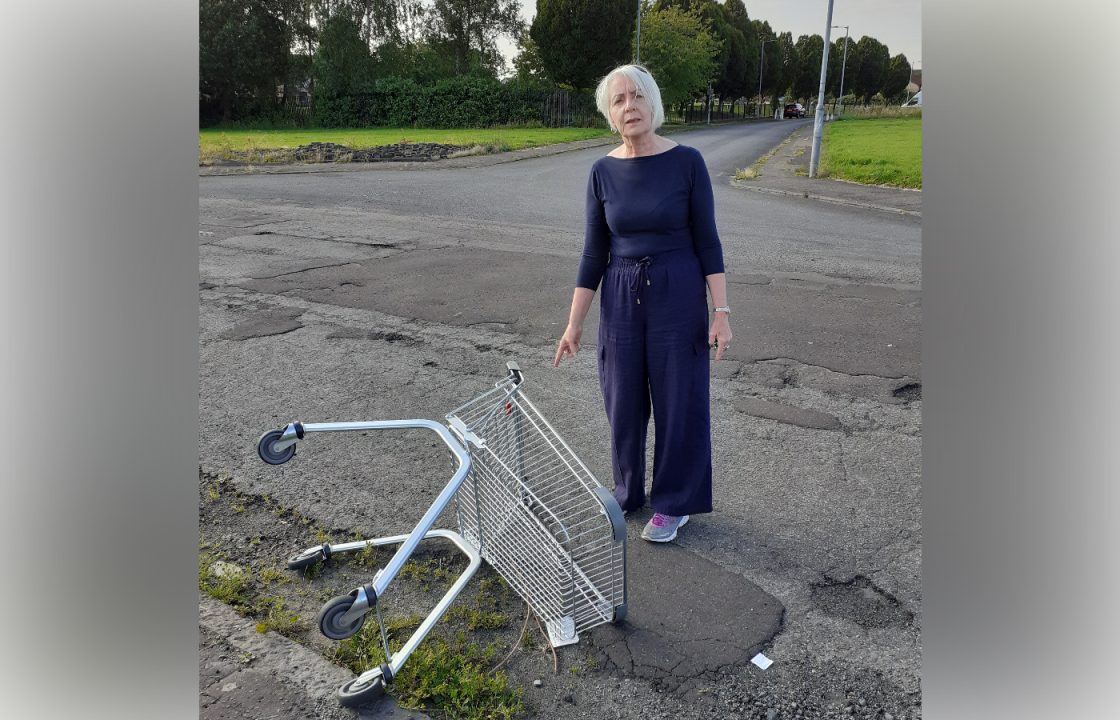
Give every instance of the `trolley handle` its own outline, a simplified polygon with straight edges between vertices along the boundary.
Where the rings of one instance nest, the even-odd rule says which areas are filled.
[[[425,428],[433,431],[444,441],[458,462],[458,466],[454,474],[410,534],[405,538],[397,552],[385,567],[378,573],[369,589],[369,598],[359,598],[350,611],[356,613],[371,607],[385,591],[419,543],[431,529],[439,515],[445,510],[468,475],[471,465],[471,459],[468,452],[451,433],[447,427],[434,421],[423,419],[357,422],[321,423],[291,423],[283,429],[270,431],[263,436],[258,446],[258,451],[264,461],[275,465],[287,461],[294,454],[296,441],[308,433],[327,432],[361,431],[379,429],[406,429]],[[281,462],[273,462],[270,457]]]
[[[460,467],[469,464],[469,453],[449,431],[445,425],[426,419],[412,419],[357,422],[313,423],[292,422],[283,428],[267,431],[258,441],[258,453],[263,461],[270,464],[283,464],[294,456],[296,442],[304,438],[307,433],[361,431],[380,429],[430,429],[440,436],[456,458]]]
[[[524,378],[517,362],[515,361],[508,361],[506,365],[510,379],[512,379],[515,386],[519,386],[523,382]]]

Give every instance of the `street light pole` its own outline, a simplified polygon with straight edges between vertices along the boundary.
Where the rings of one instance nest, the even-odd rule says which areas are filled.
[[[823,130],[824,115],[823,110],[826,82],[834,0],[829,0],[828,5],[826,27],[822,52],[822,58],[817,108],[814,118],[814,127],[812,148],[810,160],[809,174],[810,178],[816,177],[818,167],[821,138]]]
[[[844,27],[846,31],[843,55],[841,80],[840,84],[839,107],[837,115],[841,115],[843,107],[843,94],[844,80],[846,65],[846,57],[848,45],[849,31],[849,26],[833,26],[832,27],[837,29]]]
[[[911,98],[911,94],[909,90],[909,86],[913,81],[913,64],[909,59],[907,59],[909,70],[908,82],[906,87],[907,95],[906,102],[908,103]]]
[[[762,81],[764,62],[764,48],[766,43],[770,42],[774,42],[778,39],[763,39],[760,48],[760,59],[759,82],[759,98],[758,113],[761,117],[762,101]]]

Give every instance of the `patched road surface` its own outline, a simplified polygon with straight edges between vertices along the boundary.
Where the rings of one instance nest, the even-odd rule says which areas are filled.
[[[735,342],[728,359],[713,366],[712,397],[716,512],[693,520],[670,546],[650,546],[636,537],[648,513],[630,518],[630,612],[626,624],[593,630],[584,641],[600,658],[598,686],[631,699],[611,706],[608,716],[644,718],[657,702],[680,716],[797,717],[789,701],[803,710],[890,712],[896,718],[919,718],[921,516],[920,220],[738,190],[728,180],[801,124],[775,122],[712,128],[673,136],[702,151],[711,169],[727,267]],[[253,448],[262,431],[296,419],[308,422],[423,417],[437,420],[499,379],[507,360],[518,360],[527,377],[525,391],[601,481],[610,486],[608,431],[595,366],[597,307],[591,309],[579,357],[556,370],[550,366],[555,342],[564,328],[582,245],[584,190],[589,166],[607,147],[490,166],[304,174],[200,177],[200,463],[230,472],[244,490],[268,495],[332,528],[363,527],[381,535],[408,531],[448,479],[446,452],[422,432],[313,437],[285,467],[265,467]],[[587,696],[540,712],[547,717],[589,717],[599,701]],[[776,662],[764,672],[748,662],[760,650]]]

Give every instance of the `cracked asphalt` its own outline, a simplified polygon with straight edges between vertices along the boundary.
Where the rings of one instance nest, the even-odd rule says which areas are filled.
[[[638,544],[643,513],[629,520],[631,609],[627,624],[593,630],[583,641],[600,655],[603,677],[588,686],[631,698],[609,707],[615,717],[650,717],[649,707],[671,708],[674,717],[823,717],[843,714],[920,717],[921,519],[920,219],[741,190],[729,178],[805,123],[798,121],[725,126],[676,134],[674,139],[702,150],[713,178],[718,225],[724,245],[735,343],[727,359],[712,368],[715,513],[696,518],[668,548]],[[360,171],[200,177],[200,462],[229,472],[246,491],[267,494],[332,528],[362,527],[380,535],[408,531],[448,479],[445,451],[421,432],[323,436],[302,443],[296,460],[278,468],[261,465],[253,447],[262,431],[296,418],[305,422],[419,417],[436,419],[493,385],[509,359],[517,359],[527,376],[526,392],[598,478],[609,484],[608,432],[595,367],[596,308],[590,313],[583,349],[571,364],[551,369],[552,349],[564,325],[582,244],[583,196],[589,166],[607,148],[599,147],[507,163]],[[573,705],[538,710],[545,717],[583,717]],[[764,672],[748,662],[759,649],[776,662]]]

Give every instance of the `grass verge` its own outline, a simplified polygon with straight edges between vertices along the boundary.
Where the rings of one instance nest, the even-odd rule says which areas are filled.
[[[438,712],[459,720],[507,720],[523,715],[523,689],[512,686],[509,677],[495,667],[506,646],[491,633],[479,635],[479,631],[493,631],[508,627],[510,618],[501,609],[501,605],[512,597],[510,588],[497,576],[482,578],[473,599],[461,596],[409,658],[388,689],[402,707],[429,712]],[[328,653],[329,659],[359,674],[386,661],[377,624],[370,618],[357,634],[335,645]],[[421,582],[424,591],[444,592],[455,579],[439,558],[432,558],[426,562],[409,561],[401,575]],[[391,650],[396,653],[424,619],[420,614],[387,618],[385,628]]]
[[[246,151],[267,159],[269,151],[290,150],[315,142],[336,143],[354,149],[362,149],[395,144],[432,143],[478,148],[475,152],[505,151],[594,138],[610,135],[609,129],[601,128],[532,128],[499,127],[472,129],[381,128],[276,130],[231,129],[209,128],[199,131],[200,164],[233,159]]]
[[[790,134],[780,143],[755,161],[751,166],[741,169],[737,169],[733,176],[733,180],[743,181],[752,180],[758,177],[762,174],[762,170],[769,160],[792,141],[794,135]]]
[[[257,620],[256,630],[261,633],[272,631],[291,637],[305,630],[307,626],[301,618],[290,610],[282,597],[262,592],[261,583],[265,588],[279,581],[282,576],[276,569],[262,569],[260,583],[255,582],[251,572],[223,560],[217,553],[200,551],[198,559],[199,583],[200,591],[232,607],[240,614]]]
[[[825,129],[820,176],[838,178],[868,184],[913,188],[921,188],[921,116],[910,116],[887,119],[858,119],[846,118],[830,122]]]
[[[498,642],[492,642],[483,646],[472,640],[464,629],[452,632],[434,633],[418,646],[395,677],[389,689],[402,707],[430,712],[434,709],[463,720],[504,720],[519,716],[524,710],[521,688],[512,688],[506,674],[492,669],[504,649]],[[385,661],[377,624],[368,622],[356,635],[338,644],[332,651],[332,659],[358,674]],[[420,618],[405,618],[388,620],[386,628],[391,648],[395,653],[419,623]]]
[[[200,591],[228,605],[244,617],[253,619],[258,633],[274,631],[315,649],[332,661],[359,674],[385,661],[375,615],[370,614],[359,634],[323,650],[314,618],[322,602],[361,581],[387,560],[386,550],[373,547],[332,557],[329,564],[317,563],[295,573],[281,568],[275,551],[260,552],[262,547],[273,543],[283,549],[356,540],[368,536],[357,529],[330,529],[267,496],[237,491],[228,476],[200,475],[200,522],[205,537],[200,538],[198,565]],[[464,592],[413,653],[388,689],[399,705],[427,713],[440,720],[505,720],[525,716],[524,690],[499,667],[510,657],[512,635],[520,624],[520,602],[509,584],[485,567],[472,582],[477,584],[473,592]],[[396,652],[424,620],[423,612],[458,579],[464,560],[457,554],[426,552],[418,553],[403,566],[399,592],[383,607],[391,650]],[[238,536],[246,539],[237,552],[225,553],[220,547]],[[226,540],[220,544],[204,540],[210,532]]]

